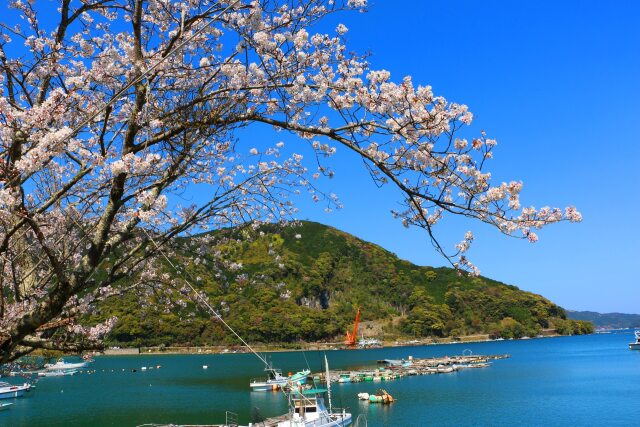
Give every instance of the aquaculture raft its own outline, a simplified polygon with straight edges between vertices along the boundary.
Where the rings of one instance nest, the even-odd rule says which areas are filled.
[[[402,363],[389,363],[391,360],[381,360],[377,363],[386,365],[376,369],[366,368],[358,369],[347,371],[330,371],[329,378],[331,382],[346,383],[350,382],[383,381],[389,381],[401,378],[405,376],[451,373],[462,369],[481,368],[485,368],[490,366],[490,361],[495,360],[509,358],[510,354],[500,354],[496,355],[478,355],[448,356],[436,358],[422,358],[414,359],[412,358],[402,359]],[[313,376],[326,383],[325,373],[320,373]],[[396,362],[394,359],[390,362]]]

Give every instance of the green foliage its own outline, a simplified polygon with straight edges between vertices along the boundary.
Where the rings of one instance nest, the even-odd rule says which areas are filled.
[[[448,335],[450,323],[453,319],[451,311],[445,303],[441,305],[437,304],[425,303],[413,307],[402,326],[405,332],[418,336],[435,336],[442,337]]]
[[[580,320],[560,319],[556,319],[554,326],[558,333],[565,335],[576,335],[593,333],[594,327],[592,323],[587,321]]]
[[[192,277],[201,277],[197,284],[232,327],[249,341],[291,343],[301,341],[342,340],[345,330],[351,327],[357,308],[362,307],[362,321],[376,321],[387,324],[392,317],[400,316],[404,319],[397,325],[384,327],[388,332],[413,336],[440,336],[486,333],[507,338],[538,334],[542,328],[555,327],[568,333],[589,333],[588,325],[567,321],[564,310],[542,297],[483,277],[472,278],[460,275],[453,269],[416,266],[379,247],[327,226],[311,222],[304,222],[296,226],[265,225],[250,239],[236,229],[215,232],[232,238],[205,250],[186,238],[179,241],[175,250],[176,263],[184,267]],[[138,296],[127,294],[100,306],[97,314],[87,321],[94,322],[115,314],[120,320],[109,338],[108,344],[137,346],[144,345],[200,345],[235,342],[221,324],[195,308],[194,304],[167,310],[156,295],[147,295],[148,303],[140,307]],[[242,265],[241,270],[214,269],[214,252]],[[177,279],[181,278],[166,265],[166,272]],[[172,299],[185,298],[176,292]]]

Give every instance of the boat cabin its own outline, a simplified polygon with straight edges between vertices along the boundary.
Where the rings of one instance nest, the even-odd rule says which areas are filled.
[[[319,412],[326,411],[326,407],[322,395],[328,390],[324,389],[309,389],[307,390],[297,391],[291,394],[291,399],[295,414],[299,415],[301,418],[305,418],[305,414],[315,414]]]
[[[629,348],[632,350],[640,350],[640,330],[635,330],[635,339],[636,341],[632,343],[629,343]]]

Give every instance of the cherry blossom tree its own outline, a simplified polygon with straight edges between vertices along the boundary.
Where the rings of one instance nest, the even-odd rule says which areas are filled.
[[[321,177],[332,175],[331,158],[337,148],[357,153],[375,183],[396,187],[403,208],[392,212],[405,226],[423,228],[440,253],[461,270],[476,271],[464,255],[474,237],[469,231],[452,252],[443,248],[433,230],[445,215],[461,215],[495,226],[501,233],[536,241],[535,230],[553,222],[581,220],[576,209],[522,207],[519,200],[522,182],[492,184],[486,168],[497,142],[483,134],[465,139],[459,131],[473,120],[467,107],[434,94],[430,86],[416,85],[409,76],[397,81],[387,71],[370,69],[365,57],[349,52],[345,45],[347,26],[340,24],[329,35],[315,30],[326,15],[347,9],[365,11],[366,0],[215,1],[203,0],[59,0],[55,2],[9,0],[0,27],[0,233],[0,363],[12,360],[37,348],[78,349],[97,342],[115,321],[85,329],[76,320],[97,301],[122,290],[115,285],[171,281],[158,271],[158,250],[170,250],[172,240],[188,233],[295,218],[298,193],[339,208],[338,198],[322,193]],[[296,136],[296,144],[239,139],[238,129],[261,124]]]

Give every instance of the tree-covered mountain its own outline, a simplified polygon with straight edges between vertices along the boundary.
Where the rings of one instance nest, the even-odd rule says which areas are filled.
[[[591,323],[567,320],[565,310],[543,297],[484,277],[467,277],[452,269],[417,266],[380,247],[328,226],[312,222],[301,222],[296,225],[266,225],[257,230],[227,230],[180,240],[172,249],[172,262],[186,272],[179,274],[165,263],[163,278],[173,282],[174,290],[160,292],[151,287],[143,297],[145,302],[141,306],[139,296],[129,293],[103,303],[92,321],[116,315],[120,320],[106,342],[121,345],[202,345],[234,341],[221,324],[202,312],[187,298],[188,290],[182,286],[181,274],[188,275],[230,325],[250,342],[284,342],[330,340],[342,340],[345,330],[352,325],[357,307],[361,307],[362,321],[373,321],[387,337],[458,336],[481,333],[508,338],[535,335],[550,327],[565,335],[592,331]],[[176,303],[172,309],[165,304],[166,299]]]
[[[595,327],[599,328],[612,329],[635,328],[640,327],[640,314],[608,313],[601,313],[589,311],[577,311],[567,310],[567,315],[570,319],[587,321],[592,322]]]

